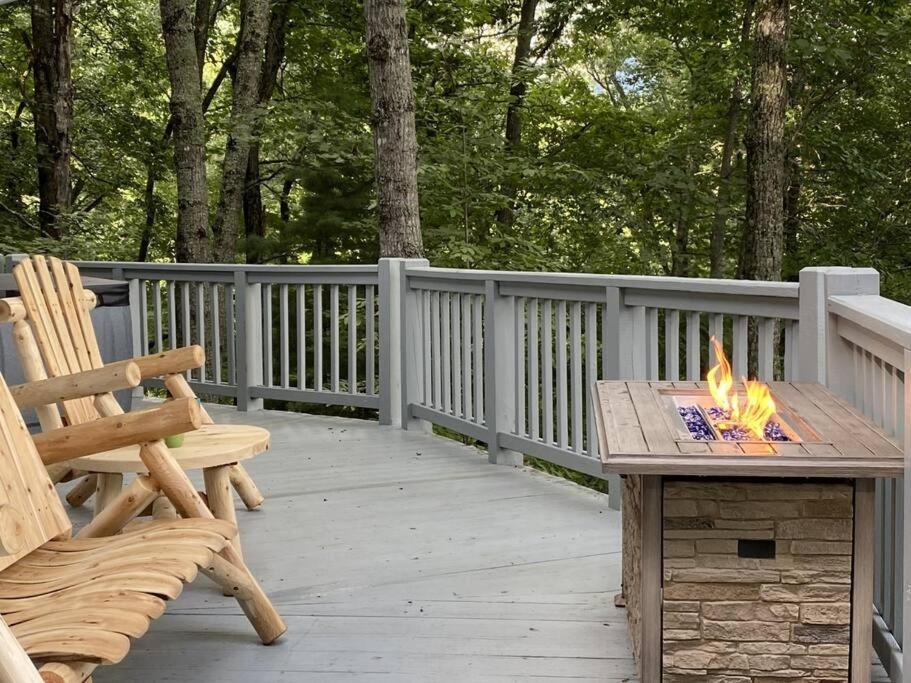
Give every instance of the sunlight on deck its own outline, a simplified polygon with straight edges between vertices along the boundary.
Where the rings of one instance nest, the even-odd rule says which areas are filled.
[[[547,679],[635,681],[623,610],[613,608],[612,597],[620,585],[620,517],[608,507],[606,496],[532,470],[489,465],[484,453],[432,435],[381,427],[372,422],[280,412],[239,413],[214,406],[217,421],[257,423],[273,431],[272,449],[247,466],[268,499],[259,512],[238,511],[244,554],[289,625],[289,632],[276,646],[262,647],[232,598],[224,598],[201,576],[134,647],[123,664],[98,670],[95,683],[171,681],[248,682],[346,680],[395,681],[461,681]],[[76,513],[81,522],[89,517],[87,509]]]

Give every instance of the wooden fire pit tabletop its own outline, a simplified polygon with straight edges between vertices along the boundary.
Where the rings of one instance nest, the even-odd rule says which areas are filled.
[[[595,411],[603,470],[609,473],[714,476],[813,477],[843,477],[850,478],[897,477],[903,475],[903,453],[873,422],[818,383],[770,382],[769,386],[777,403],[794,415],[819,438],[797,442],[769,442],[699,441],[684,437],[686,429],[664,396],[668,393],[685,393],[689,390],[708,391],[706,382],[600,381],[593,389]]]

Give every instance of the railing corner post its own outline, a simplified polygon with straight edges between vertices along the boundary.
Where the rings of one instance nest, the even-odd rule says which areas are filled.
[[[873,268],[823,267],[802,269],[799,276],[799,380],[822,383],[849,400],[853,397],[853,378],[846,377],[845,368],[852,366],[851,350],[846,343],[837,336],[835,320],[828,312],[828,298],[837,295],[879,295],[879,273]]]
[[[263,406],[263,399],[251,397],[251,387],[263,385],[262,320],[261,308],[262,304],[261,284],[248,282],[247,272],[239,268],[234,272],[234,282],[236,313],[236,356],[239,361],[236,366],[237,406],[240,411],[262,410]]]
[[[411,365],[421,360],[416,348],[419,341],[416,336],[418,323],[416,297],[407,286],[407,267],[427,267],[430,263],[424,259],[381,258],[378,263],[379,315],[379,423],[404,428],[425,427],[412,424],[409,407],[419,376]]]
[[[523,465],[523,454],[499,446],[499,432],[514,433],[516,422],[516,405],[515,388],[516,384],[515,357],[517,351],[515,334],[517,313],[515,297],[500,296],[498,282],[488,279],[485,284],[484,329],[484,341],[485,409],[488,435],[488,455],[490,464],[517,466]]]

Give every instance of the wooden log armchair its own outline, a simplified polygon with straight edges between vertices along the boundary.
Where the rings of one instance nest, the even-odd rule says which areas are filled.
[[[237,531],[230,523],[214,519],[182,471],[158,439],[167,434],[195,429],[202,423],[197,401],[182,398],[155,408],[63,428],[32,437],[24,424],[18,407],[33,407],[49,400],[75,401],[137,384],[140,368],[131,363],[9,389],[0,376],[0,546],[0,681],[84,683],[98,665],[118,663],[127,653],[131,639],[143,635],[151,620],[162,614],[166,601],[177,597],[184,583],[192,581],[200,569],[237,598],[264,642],[272,642],[286,629],[283,623],[229,542]],[[71,539],[71,525],[45,467],[89,452],[139,443],[150,474],[139,478],[98,518]],[[153,521],[113,536],[162,489],[185,518]]]
[[[89,313],[95,305],[95,295],[82,287],[79,271],[74,265],[53,257],[35,255],[22,260],[12,269],[21,297],[0,299],[0,322],[12,322],[14,339],[26,379],[32,381],[103,368],[104,364]],[[161,376],[173,398],[197,398],[182,373],[200,367],[205,359],[201,347],[193,346],[135,359],[143,379]],[[63,417],[55,404],[37,407],[38,417],[44,432],[66,425],[89,423],[101,416],[122,412],[111,396],[99,410],[94,399],[79,398],[62,402]],[[230,481],[247,508],[252,510],[263,502],[263,496],[241,463],[231,466]],[[66,497],[70,505],[79,506],[95,492],[96,476],[85,477]],[[231,438],[233,431],[242,431],[244,427],[237,425],[216,425],[206,412],[202,410],[203,431],[210,432],[213,438]],[[64,481],[79,473],[67,465],[59,465],[50,471],[53,482]]]

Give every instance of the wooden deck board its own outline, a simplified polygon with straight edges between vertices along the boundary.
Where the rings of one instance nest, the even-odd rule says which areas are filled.
[[[270,682],[340,680],[375,681],[520,681],[524,680],[635,681],[624,612],[611,603],[620,583],[620,520],[605,496],[538,472],[490,465],[480,451],[431,435],[379,427],[376,423],[269,411],[243,414],[215,407],[216,421],[252,422],[272,430],[272,450],[246,464],[267,498],[262,511],[247,512],[237,507],[246,557],[288,622],[290,631],[275,647],[261,647],[233,600],[222,596],[201,576],[138,641],[123,664],[98,670],[95,683],[171,681]],[[76,513],[85,521],[89,509]]]

